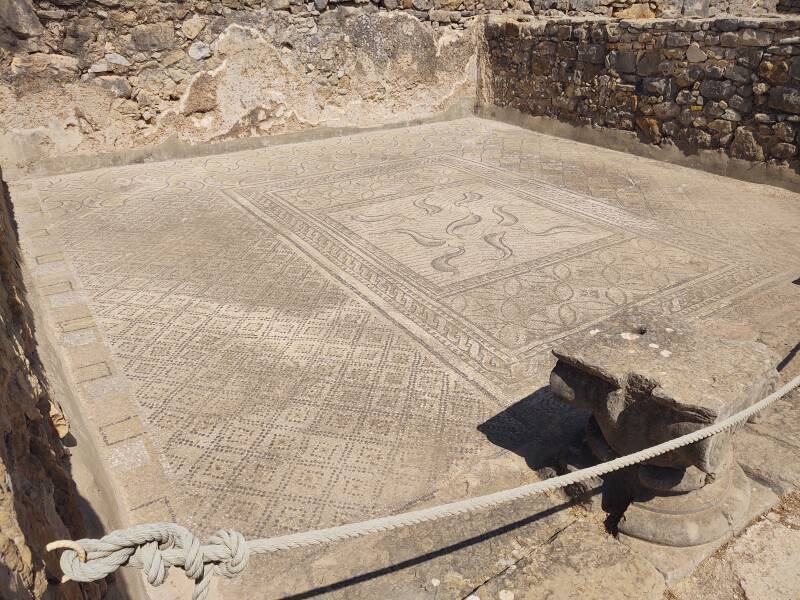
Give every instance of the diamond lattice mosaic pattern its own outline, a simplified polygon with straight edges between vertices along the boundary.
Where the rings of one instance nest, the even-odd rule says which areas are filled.
[[[543,395],[526,410],[497,415],[546,383],[552,345],[567,337],[581,335],[618,311],[634,307],[691,318],[704,316],[783,276],[800,254],[800,206],[789,192],[735,181],[564,141],[476,118],[198,159],[101,170],[32,182],[53,234],[63,238],[66,252],[127,380],[173,487],[169,494],[193,527],[208,530],[226,525],[252,536],[333,524],[400,509],[428,496],[447,475],[501,450],[476,428],[487,421],[508,441],[531,435],[545,447],[559,437],[562,413]]]

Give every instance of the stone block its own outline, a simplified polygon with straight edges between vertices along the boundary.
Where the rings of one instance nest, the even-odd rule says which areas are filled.
[[[779,86],[771,89],[769,93],[769,99],[768,103],[770,108],[779,110],[793,114],[800,114],[800,90],[788,87]]]
[[[197,40],[191,44],[187,52],[190,58],[197,61],[206,59],[212,56],[212,51],[209,45],[201,41]]]
[[[660,51],[651,51],[643,54],[637,62],[636,73],[643,76],[651,76],[659,74],[659,66],[662,61],[662,56]]]
[[[686,32],[668,32],[666,36],[666,47],[681,47],[688,46],[692,41],[690,33]]]
[[[4,26],[20,36],[27,37],[39,36],[43,33],[43,28],[39,19],[30,0],[0,0],[0,27]]]
[[[118,98],[130,98],[132,90],[131,86],[126,77],[109,75],[110,76],[100,76],[95,79],[96,84],[108,90]]]
[[[665,100],[673,100],[677,92],[674,79],[670,78],[645,78],[643,81],[645,91],[652,95],[663,96]]]
[[[709,13],[709,0],[683,0],[683,7],[682,14],[686,16],[693,16],[706,17]]]
[[[651,118],[640,117],[635,120],[637,128],[650,140],[656,142],[660,140],[661,136],[660,125],[658,120]]]
[[[648,3],[634,3],[628,7],[614,12],[614,17],[622,19],[651,19],[657,16]]]
[[[784,142],[780,142],[772,146],[769,151],[771,155],[777,158],[785,160],[794,157],[797,153],[797,149],[796,145]]]
[[[686,54],[687,60],[692,63],[696,63],[705,61],[708,55],[702,50],[700,48],[698,44],[693,42],[687,49]]]
[[[605,46],[601,44],[579,44],[577,47],[577,52],[578,60],[594,64],[603,64],[605,57]]]
[[[670,440],[725,419],[762,399],[771,392],[779,376],[774,368],[779,358],[764,345],[753,341],[729,340],[691,324],[630,315],[612,321],[603,331],[593,330],[585,338],[574,340],[553,352],[558,360],[549,382],[555,399],[591,411],[592,417],[587,432],[588,445],[600,460],[608,460],[608,454],[626,455]],[[751,498],[752,484],[735,460],[731,441],[734,432],[730,430],[653,458],[634,467],[638,487],[619,524],[619,539],[647,557],[668,580],[679,579],[738,531],[756,514],[768,508],[775,496],[764,489],[768,502]]]
[[[732,32],[737,31],[740,27],[740,20],[736,18],[728,17],[716,19],[713,23],[714,27],[717,31],[726,32]]]
[[[13,58],[11,62],[11,74],[17,76],[45,77],[55,81],[68,81],[76,78],[79,71],[78,60],[74,57],[55,54],[34,53],[29,55],[20,55]]]
[[[763,57],[763,49],[756,47],[749,47],[745,48],[737,48],[735,52],[736,57],[736,61],[738,64],[751,69],[754,69],[758,67]]]
[[[661,102],[653,106],[654,115],[661,120],[671,119],[677,117],[680,112],[680,106],[673,102]]]
[[[763,60],[758,67],[758,75],[773,85],[779,85],[788,82],[789,78],[790,65],[786,60],[775,59],[771,60]]]
[[[161,50],[169,49],[175,46],[175,30],[172,22],[164,22],[160,23],[138,25],[132,29],[132,40],[137,51],[144,52],[151,52]]]
[[[618,454],[627,454],[665,441],[725,418],[759,400],[778,378],[774,366],[779,360],[765,345],[754,342],[718,339],[683,324],[673,324],[653,318],[631,319],[615,322],[605,331],[553,351],[559,361],[551,375],[551,387],[556,397],[566,402],[592,411],[608,444]],[[695,467],[712,475],[725,467],[731,451],[728,445],[730,434],[721,434],[652,460],[651,465],[679,468]]]
[[[769,31],[758,29],[743,29],[738,32],[738,36],[739,44],[743,46],[760,46],[758,47],[769,46],[772,42],[773,34]]]
[[[195,39],[205,27],[205,21],[200,15],[195,15],[182,23],[181,30],[188,39]]]
[[[104,56],[107,63],[123,67],[130,67],[132,64],[127,58],[117,53],[109,53]]]
[[[459,11],[443,10],[431,10],[429,13],[430,20],[442,23],[447,23],[456,22],[460,19],[461,15]]]
[[[630,51],[613,51],[612,67],[619,73],[634,73],[636,70],[636,56],[634,52]]]
[[[740,43],[739,36],[734,32],[725,32],[720,35],[720,44],[724,47],[729,48],[733,48],[741,45]]]
[[[719,100],[728,99],[734,95],[736,91],[736,87],[731,81],[725,80],[713,80],[709,79],[702,82],[700,86],[700,92],[704,98],[715,100]]]
[[[733,64],[729,64],[724,71],[724,77],[739,83],[748,83],[751,79],[751,71],[744,67]]]

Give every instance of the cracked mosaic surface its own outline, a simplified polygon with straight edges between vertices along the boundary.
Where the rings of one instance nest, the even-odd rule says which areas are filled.
[[[692,319],[710,315],[756,289],[784,279],[800,265],[800,203],[792,192],[727,179],[541,135],[489,121],[463,120],[197,159],[108,169],[33,181],[51,233],[62,238],[69,259],[126,379],[173,488],[170,493],[195,528],[235,527],[252,536],[335,524],[403,508],[429,495],[447,474],[501,450],[476,428],[490,421],[495,443],[534,437],[544,450],[561,437],[566,416],[544,393],[517,404],[547,381],[550,348],[560,340],[581,334],[631,306]]]

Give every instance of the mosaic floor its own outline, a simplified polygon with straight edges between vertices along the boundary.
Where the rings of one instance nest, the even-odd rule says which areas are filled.
[[[76,372],[76,380],[112,466],[125,485],[133,519],[175,516],[201,532],[233,526],[251,536],[336,524],[401,509],[427,497],[447,474],[530,438],[546,449],[563,436],[565,414],[543,391],[521,402],[546,384],[552,346],[632,307],[690,319],[702,318],[797,277],[800,272],[800,198],[789,191],[737,181],[559,139],[482,119],[463,120],[175,162],[123,167],[22,182],[14,186],[23,241],[36,285],[51,307],[50,316]],[[92,359],[100,344],[109,346],[108,358]]]

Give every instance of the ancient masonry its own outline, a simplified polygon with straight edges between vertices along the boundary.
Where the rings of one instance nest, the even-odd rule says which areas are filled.
[[[0,190],[0,597],[94,599],[107,593],[105,584],[57,586],[59,566],[42,548],[49,540],[93,535],[110,523],[184,519],[194,530],[232,525],[252,537],[345,522],[483,491],[542,474],[497,467],[511,450],[552,459],[584,432],[585,414],[556,400],[591,410],[595,435],[617,455],[662,437],[637,438],[608,416],[619,397],[645,397],[638,421],[657,421],[665,403],[688,402],[675,423],[712,422],[767,392],[778,356],[743,365],[758,389],[730,391],[721,406],[708,406],[702,380],[680,397],[625,387],[642,378],[640,365],[605,364],[618,347],[610,342],[588,362],[578,356],[588,335],[631,305],[696,324],[722,314],[748,342],[726,348],[735,357],[757,337],[785,357],[799,321],[800,210],[794,193],[610,152],[570,141],[591,132],[597,141],[623,139],[635,153],[719,163],[727,173],[791,187],[800,180],[800,0],[0,0],[0,164],[12,188]],[[630,506],[621,535],[662,545],[718,547],[751,515],[733,491],[748,486],[722,437],[725,461],[698,444],[689,464],[673,456],[642,475],[651,495]],[[452,545],[481,534],[479,523],[458,523],[450,529],[322,554],[272,562],[274,593],[285,596],[372,568],[424,554],[446,537]],[[780,495],[800,486],[793,419],[780,415],[763,427],[749,427],[735,460]],[[636,594],[647,584],[660,595],[665,581],[651,566],[585,522],[561,538],[563,563],[574,562],[575,547],[611,558]],[[494,578],[494,556],[441,583],[436,559],[419,567],[459,598]],[[651,531],[651,514],[675,501],[704,529],[702,539],[673,525]],[[537,545],[569,527],[562,510],[530,527]],[[94,486],[118,504],[97,515],[76,490]],[[563,128],[558,139],[475,115]],[[255,568],[228,597],[263,588],[263,572]],[[387,597],[386,589],[409,574],[365,584],[365,597]],[[694,557],[659,569],[677,580],[697,565]],[[677,338],[637,338],[643,356]],[[705,497],[732,499],[725,511],[698,509]],[[552,388],[546,387],[554,344],[563,344]],[[580,394],[572,388],[604,390],[611,371],[616,394]],[[88,487],[73,482],[93,464],[98,474]],[[720,381],[733,376],[719,364],[708,366]],[[690,370],[703,359],[687,352],[682,362]],[[97,462],[81,463],[83,447],[96,452]],[[497,512],[498,527],[512,521],[511,512]]]
[[[597,3],[414,0],[400,5],[396,0],[352,6],[315,2],[142,2],[107,0],[101,2],[5,0],[0,7],[0,161],[24,167],[49,157],[98,153],[179,141],[193,143],[293,132],[319,127],[372,126],[471,108],[480,104],[635,133],[647,144],[675,147],[688,154],[707,149],[735,158],[784,166],[796,160],[795,128],[800,116],[800,21],[787,14],[793,7],[769,2]]]
[[[486,35],[489,49],[488,102],[499,106],[510,107],[529,114],[553,117],[580,125],[596,125],[636,132],[646,141],[661,144],[673,144],[690,153],[699,149],[722,149],[733,157],[753,161],[793,161],[797,155],[796,134],[800,117],[800,19],[742,19],[725,17],[713,19],[682,19],[670,21],[613,21],[602,19],[567,19],[513,23],[494,20],[488,24]]]

